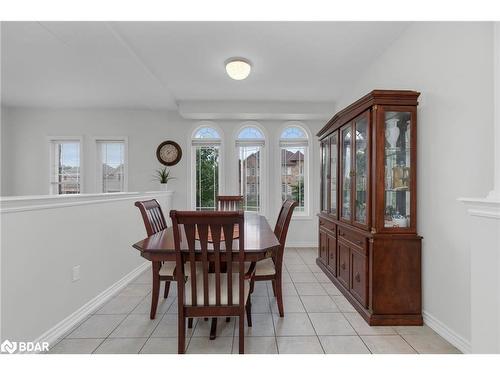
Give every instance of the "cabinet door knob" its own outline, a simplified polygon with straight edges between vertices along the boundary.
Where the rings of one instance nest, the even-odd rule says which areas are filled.
[[[360,282],[360,275],[358,272],[355,277],[355,280],[358,282]]]
[[[344,236],[346,234],[343,232],[339,232],[340,236]]]
[[[346,267],[345,262],[341,264],[341,267],[344,271]]]

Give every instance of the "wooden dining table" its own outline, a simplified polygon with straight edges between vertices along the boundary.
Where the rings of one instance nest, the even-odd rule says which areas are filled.
[[[244,253],[246,262],[256,262],[260,260],[274,256],[276,251],[278,251],[280,244],[267,220],[264,216],[253,213],[246,212],[244,215]],[[175,261],[175,246],[172,226],[165,229],[132,245],[135,249],[139,250],[141,256],[146,259],[152,261],[153,272],[158,272],[161,267],[161,263],[165,261]],[[183,230],[181,230],[181,252],[189,253],[186,238]],[[213,317],[210,333],[210,338],[214,340],[216,331],[217,319]],[[233,245],[233,259],[237,259],[239,248],[239,241],[235,239]],[[159,280],[153,277],[153,289],[159,288]],[[153,306],[156,306],[158,302],[158,293],[152,293],[156,297],[156,301],[152,301]]]

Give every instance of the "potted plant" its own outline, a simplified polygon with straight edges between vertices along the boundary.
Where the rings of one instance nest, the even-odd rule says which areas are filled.
[[[170,170],[169,170],[165,167],[158,169],[155,172],[155,177],[154,175],[155,180],[159,181],[160,183],[161,189],[159,190],[166,191],[167,191],[167,182],[171,180],[176,178],[171,176],[170,175]]]

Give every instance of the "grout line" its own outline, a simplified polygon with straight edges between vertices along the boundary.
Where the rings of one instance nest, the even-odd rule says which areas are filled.
[[[93,350],[91,354],[95,354],[99,347],[101,347],[104,342],[109,338],[113,332],[117,330],[120,325],[131,315],[132,315],[132,311],[133,311],[153,292],[150,292],[133,307],[128,314],[126,314],[124,318],[120,322],[97,347]],[[154,331],[159,323],[160,319],[157,323],[153,329],[153,331]],[[127,287],[132,284],[131,283],[127,284]],[[161,282],[160,284],[160,290],[161,288]],[[163,314],[162,317],[163,319]]]

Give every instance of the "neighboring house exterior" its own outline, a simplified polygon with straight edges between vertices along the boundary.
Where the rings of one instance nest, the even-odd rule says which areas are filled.
[[[286,149],[282,149],[282,156],[281,154],[282,165],[281,178],[283,199],[288,199],[293,198],[292,196],[293,186],[297,186],[302,179],[303,182],[304,164],[304,155],[301,151],[292,152]]]

